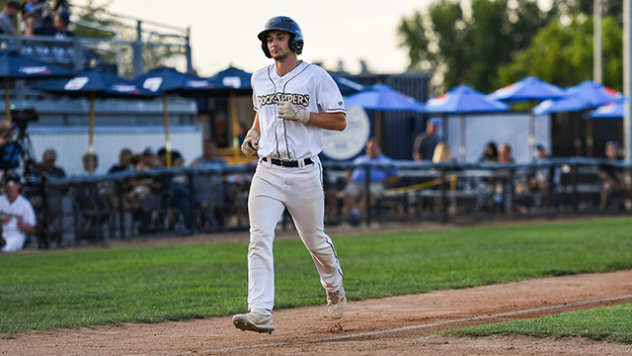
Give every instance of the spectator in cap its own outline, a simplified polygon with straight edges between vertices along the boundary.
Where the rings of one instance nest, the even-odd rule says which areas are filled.
[[[626,183],[626,175],[622,167],[615,164],[621,161],[619,155],[619,143],[616,141],[608,141],[605,146],[605,154],[608,162],[599,165],[599,177],[602,181],[602,190],[600,200],[600,209],[605,210],[608,206],[611,199],[616,193],[617,195],[624,194],[624,199],[619,203],[624,203],[624,200],[629,200],[631,190],[630,185]]]
[[[35,213],[32,205],[25,197],[20,194],[22,186],[21,180],[18,174],[9,173],[4,180],[4,193],[0,198],[0,224],[2,227],[2,238],[4,241],[3,252],[9,252],[21,250],[24,246],[26,234],[30,234],[34,232],[36,223]]]
[[[439,142],[437,135],[438,135],[438,129],[440,125],[440,120],[436,118],[427,120],[426,126],[426,131],[418,135],[415,140],[413,150],[413,158],[415,162],[423,161],[427,161],[432,160],[434,153],[436,147]]]
[[[54,19],[53,24],[56,30],[55,38],[60,39],[70,38],[76,36],[72,31],[68,30],[68,26],[70,23],[70,14],[65,10],[61,10],[55,15]]]
[[[55,149],[49,148],[43,154],[42,158],[42,162],[36,166],[35,170],[36,174],[40,175],[44,175],[48,177],[63,178],[67,177],[65,171],[61,168],[55,165],[57,157]]]
[[[217,155],[217,150],[215,142],[211,140],[205,140],[203,144],[203,150],[202,155],[196,158],[189,166],[203,166],[207,167],[214,166],[224,166],[229,165],[227,161],[224,157]]]
[[[15,28],[12,21],[20,10],[20,5],[18,1],[10,0],[6,2],[2,12],[0,12],[0,33],[4,34],[21,35]]]

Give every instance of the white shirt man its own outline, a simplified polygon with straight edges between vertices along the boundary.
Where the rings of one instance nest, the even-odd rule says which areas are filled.
[[[0,223],[2,226],[2,236],[5,242],[2,251],[7,252],[17,251],[23,248],[25,240],[25,235],[34,232],[36,223],[35,212],[30,202],[23,196],[19,193],[22,186],[18,175],[9,174],[4,184],[5,194],[0,197]]]

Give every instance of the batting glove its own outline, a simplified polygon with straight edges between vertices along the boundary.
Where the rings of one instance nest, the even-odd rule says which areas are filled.
[[[293,104],[289,102],[280,102],[278,108],[278,117],[286,120],[297,121],[306,124],[309,122],[311,113],[310,111],[299,109]]]
[[[247,133],[244,139],[243,143],[241,147],[242,151],[246,156],[250,157],[257,152],[259,147],[258,143],[260,138],[260,134],[255,130],[251,129]]]

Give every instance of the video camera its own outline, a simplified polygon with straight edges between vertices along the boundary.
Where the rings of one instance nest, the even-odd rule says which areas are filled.
[[[39,120],[39,116],[33,108],[20,109],[22,110],[11,109],[11,115],[12,121],[15,127],[17,127],[21,129],[25,129],[29,122],[34,122]]]

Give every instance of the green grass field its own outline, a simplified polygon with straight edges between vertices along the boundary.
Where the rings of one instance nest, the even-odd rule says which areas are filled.
[[[443,332],[444,335],[470,336],[474,337],[481,336],[488,336],[494,334],[520,334],[528,336],[549,337],[580,336],[596,340],[602,340],[632,343],[632,304],[625,304],[616,306],[598,308],[587,310],[570,312],[534,319],[490,324]]]
[[[112,323],[137,322],[155,322],[228,315],[246,310],[247,243],[222,243],[216,244],[62,251],[17,255],[0,255],[0,333],[9,334],[38,329],[70,328]],[[345,284],[350,300],[375,298],[444,289],[461,288],[558,275],[589,272],[602,272],[632,268],[632,218],[620,218],[576,222],[461,228],[442,231],[377,234],[334,239],[345,277]],[[299,240],[275,242],[276,308],[283,308],[325,304],[325,297],[310,255]]]

